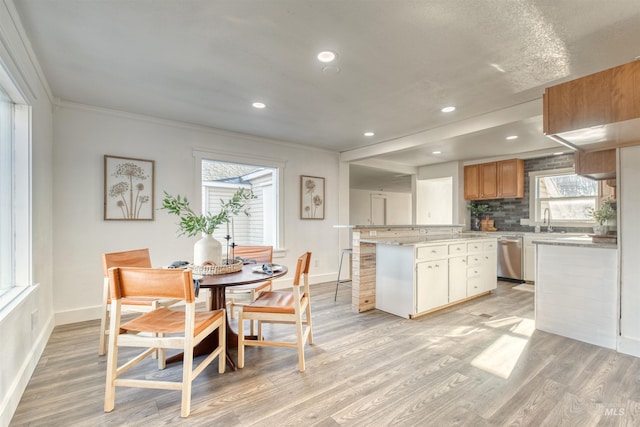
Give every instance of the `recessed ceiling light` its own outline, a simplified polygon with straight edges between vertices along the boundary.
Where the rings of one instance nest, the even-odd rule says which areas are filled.
[[[251,105],[255,108],[260,109],[264,109],[266,106],[266,104],[262,102],[255,102]]]
[[[365,131],[364,136],[370,137],[375,135],[375,133],[370,131],[366,132]]]
[[[432,154],[436,155],[441,154],[441,151],[433,151]]]
[[[331,51],[321,51],[317,56],[318,60],[324,63],[328,63],[334,61],[336,57],[335,53]]]
[[[441,109],[442,112],[447,113],[455,111],[456,108],[453,106],[448,106]]]
[[[565,153],[562,152],[554,152],[553,155],[561,155]]]
[[[504,139],[509,140],[514,140],[518,138],[518,136],[516,135],[510,135],[512,136],[508,136]]]

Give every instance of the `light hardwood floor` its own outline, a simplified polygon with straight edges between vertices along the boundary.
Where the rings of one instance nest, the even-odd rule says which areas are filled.
[[[388,426],[501,426],[505,425],[640,426],[640,359],[533,329],[533,293],[513,290],[514,284],[501,282],[494,294],[412,321],[378,311],[356,314],[350,311],[349,290],[341,287],[336,304],[333,300],[334,283],[311,286],[315,345],[306,347],[307,372],[298,373],[296,351],[284,348],[247,348],[245,369],[218,375],[215,363],[194,382],[191,418],[180,419],[180,393],[171,391],[117,388],[114,412],[103,413],[106,356],[97,356],[99,321],[94,321],[56,327],[10,425],[33,426],[159,425],[164,424],[222,426]],[[180,364],[157,372],[155,360],[147,361],[143,375],[178,379],[181,373]]]

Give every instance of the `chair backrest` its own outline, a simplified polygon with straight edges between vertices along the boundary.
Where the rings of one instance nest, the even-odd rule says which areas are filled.
[[[308,285],[308,276],[310,264],[311,256],[311,252],[307,252],[300,256],[297,262],[296,271],[293,282],[293,286],[299,286],[300,282],[300,278],[304,273],[304,281],[305,289]]]
[[[151,268],[152,266],[148,247],[143,249],[131,250],[127,251],[107,253],[103,254],[102,258],[103,264],[103,274],[105,278],[108,277],[108,270],[113,267],[132,267]]]
[[[147,297],[181,299],[187,303],[191,303],[195,301],[193,279],[191,270],[164,269],[160,269],[129,267],[114,267],[108,270],[110,293],[112,300],[130,297]]]
[[[230,251],[229,258],[232,254],[236,257],[253,260],[257,263],[272,263],[273,246],[236,246],[232,253],[230,248],[229,251]]]

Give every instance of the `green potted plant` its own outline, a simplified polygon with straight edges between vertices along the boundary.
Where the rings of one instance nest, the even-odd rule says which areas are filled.
[[[486,214],[489,210],[489,205],[487,204],[471,203],[467,205],[471,215],[471,229],[476,231],[480,230],[480,220],[482,216]]]
[[[598,225],[594,226],[594,234],[599,235],[603,235],[608,233],[608,221],[616,217],[616,212],[612,205],[614,201],[609,197],[601,201],[599,209],[592,208],[588,208],[587,213],[588,216],[596,221]]]
[[[250,212],[245,208],[246,202],[256,197],[251,190],[239,188],[227,202],[221,200],[221,211],[215,215],[211,213],[197,214],[192,210],[186,197],[179,196],[174,197],[165,191],[161,209],[180,217],[178,234],[193,237],[201,233],[202,237],[194,246],[194,265],[202,265],[206,263],[211,263],[215,265],[220,265],[222,260],[221,245],[212,235],[216,228],[222,224],[228,224],[234,216],[243,213],[248,216]]]

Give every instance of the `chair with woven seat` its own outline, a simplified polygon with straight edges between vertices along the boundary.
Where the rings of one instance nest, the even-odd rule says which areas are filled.
[[[311,346],[313,342],[310,297],[308,276],[311,256],[311,252],[307,252],[298,258],[292,291],[269,291],[261,293],[254,302],[242,307],[238,322],[238,368],[244,368],[245,346],[269,346],[298,348],[298,363],[300,372],[305,372],[304,345],[308,341]],[[262,327],[264,323],[277,324],[295,324],[296,342],[270,341],[265,340],[262,333]],[[256,340],[248,339],[244,336],[243,320],[258,320],[258,334]],[[301,277],[303,277],[303,283],[301,287]]]
[[[226,362],[226,314],[224,309],[209,311],[196,311],[193,277],[191,270],[156,269],[127,267],[116,267],[109,270],[109,281],[111,305],[107,367],[104,408],[105,412],[111,412],[115,406],[115,390],[116,386],[176,390],[182,391],[181,408],[181,416],[186,417],[190,414],[192,381],[218,356],[218,372],[224,374]],[[154,352],[156,348],[171,349],[178,349],[183,351],[182,381],[165,381],[134,378],[120,378],[124,373],[138,364]],[[121,323],[121,315],[124,298],[143,298],[174,299],[184,301],[184,310],[179,311],[163,307],[143,314],[126,323]],[[193,369],[193,348],[206,337],[217,330],[218,340],[217,347]],[[147,347],[144,351],[118,367],[118,347]]]
[[[231,319],[235,319],[235,308],[248,304],[254,301],[261,292],[272,290],[272,284],[271,280],[266,281],[252,284],[234,286],[226,288],[226,300],[228,305],[228,309]],[[241,258],[246,263],[254,263],[259,264],[272,262],[273,246],[236,246],[229,257]],[[252,336],[254,333],[254,325],[252,321],[250,324]]]
[[[101,316],[99,355],[103,355],[106,353],[110,306],[108,269],[114,267],[132,267],[151,268],[152,266],[148,248],[108,253],[102,255],[103,274],[104,278],[103,299],[103,306]],[[128,298],[122,301],[122,307],[123,311],[127,311],[141,313],[145,313],[161,307],[167,307],[174,304],[178,301],[174,299],[142,298]],[[161,355],[158,359],[165,359]]]

